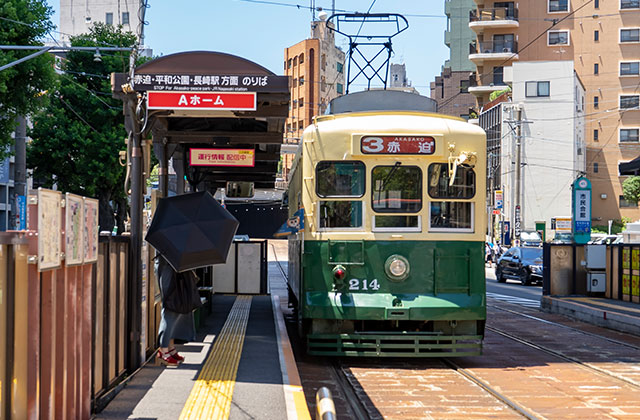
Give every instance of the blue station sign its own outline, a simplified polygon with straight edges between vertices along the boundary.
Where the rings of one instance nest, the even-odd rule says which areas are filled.
[[[573,203],[572,208],[573,218],[573,226],[572,226],[574,241],[579,244],[585,244],[590,240],[591,234],[591,211],[592,191],[590,181],[584,177],[579,177],[573,184]]]

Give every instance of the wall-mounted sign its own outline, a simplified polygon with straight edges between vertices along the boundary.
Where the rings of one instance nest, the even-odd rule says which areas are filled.
[[[82,264],[84,256],[84,209],[83,198],[74,194],[66,193],[65,200],[65,257],[67,266]]]
[[[521,222],[521,209],[520,205],[516,205],[515,208],[514,232],[514,237],[519,240],[521,233],[522,229]]]
[[[503,207],[503,191],[501,190],[498,190],[494,191],[494,197],[495,209],[502,209]]]
[[[61,242],[62,238],[61,231],[61,192],[49,190],[38,188],[38,207],[37,211],[38,215],[38,271],[61,267]]]
[[[84,263],[96,262],[98,258],[98,233],[99,226],[98,222],[99,214],[99,203],[97,199],[84,198],[84,230],[83,234],[84,250],[83,259]]]
[[[149,91],[147,99],[148,109],[172,109],[176,110],[180,109],[195,110],[229,110],[254,111],[257,109],[256,92],[177,92]]]
[[[224,166],[247,167],[251,167],[255,166],[255,151],[252,149],[211,149],[191,148],[189,155],[189,164],[192,166]]]
[[[434,154],[436,147],[436,143],[434,138],[429,136],[365,136],[361,138],[361,152],[367,154],[409,154],[430,155]]]

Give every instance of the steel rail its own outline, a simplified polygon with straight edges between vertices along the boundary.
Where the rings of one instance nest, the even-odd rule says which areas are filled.
[[[542,420],[542,418],[533,414],[523,407],[503,395],[485,382],[474,375],[469,371],[461,367],[449,359],[444,358],[443,362],[458,373],[474,383],[490,394],[495,398],[522,416],[530,420]]]
[[[620,376],[601,368],[596,367],[572,357],[568,356],[556,351],[539,345],[506,332],[492,327],[486,326],[486,329],[512,340],[528,346],[535,349],[549,354],[562,359],[566,361],[574,363],[584,368],[625,383],[634,387],[640,389],[640,383]]]
[[[353,414],[357,420],[368,420],[372,417],[370,417],[366,408],[355,391],[353,386],[346,376],[339,361],[333,360],[330,364],[332,368],[331,372],[335,379],[336,384],[343,394],[345,399]]]
[[[610,342],[615,344],[631,348],[640,351],[640,347],[634,345],[610,338],[569,326],[540,318],[508,309],[493,305],[489,305],[493,308],[503,311],[518,315],[541,322],[547,324],[568,329],[593,337],[602,339]]]

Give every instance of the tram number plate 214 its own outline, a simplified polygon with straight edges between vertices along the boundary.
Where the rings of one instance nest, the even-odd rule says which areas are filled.
[[[349,280],[349,290],[358,290],[367,291],[371,290],[376,291],[380,289],[380,286],[377,279],[374,279],[370,281],[366,279],[357,279],[353,278]]]

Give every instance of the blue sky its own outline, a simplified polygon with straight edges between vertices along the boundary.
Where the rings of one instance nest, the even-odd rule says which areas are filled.
[[[147,11],[145,33],[146,44],[152,48],[155,56],[190,50],[207,50],[224,52],[240,56],[256,62],[277,74],[283,74],[283,56],[285,48],[310,36],[311,10],[294,7],[296,5],[309,7],[310,0],[263,0],[268,4],[260,3],[261,0],[149,0],[150,7]],[[410,27],[393,39],[392,63],[406,63],[408,77],[421,94],[429,96],[429,84],[440,71],[449,51],[443,42],[446,25],[443,0],[335,0],[336,9],[366,12],[372,4],[371,13],[398,13],[406,15]],[[59,0],[48,0],[56,13],[53,18],[55,24],[59,26]],[[331,8],[331,0],[315,0],[315,7]],[[345,50],[346,40],[338,34],[336,43]],[[351,91],[362,90],[357,87]]]

